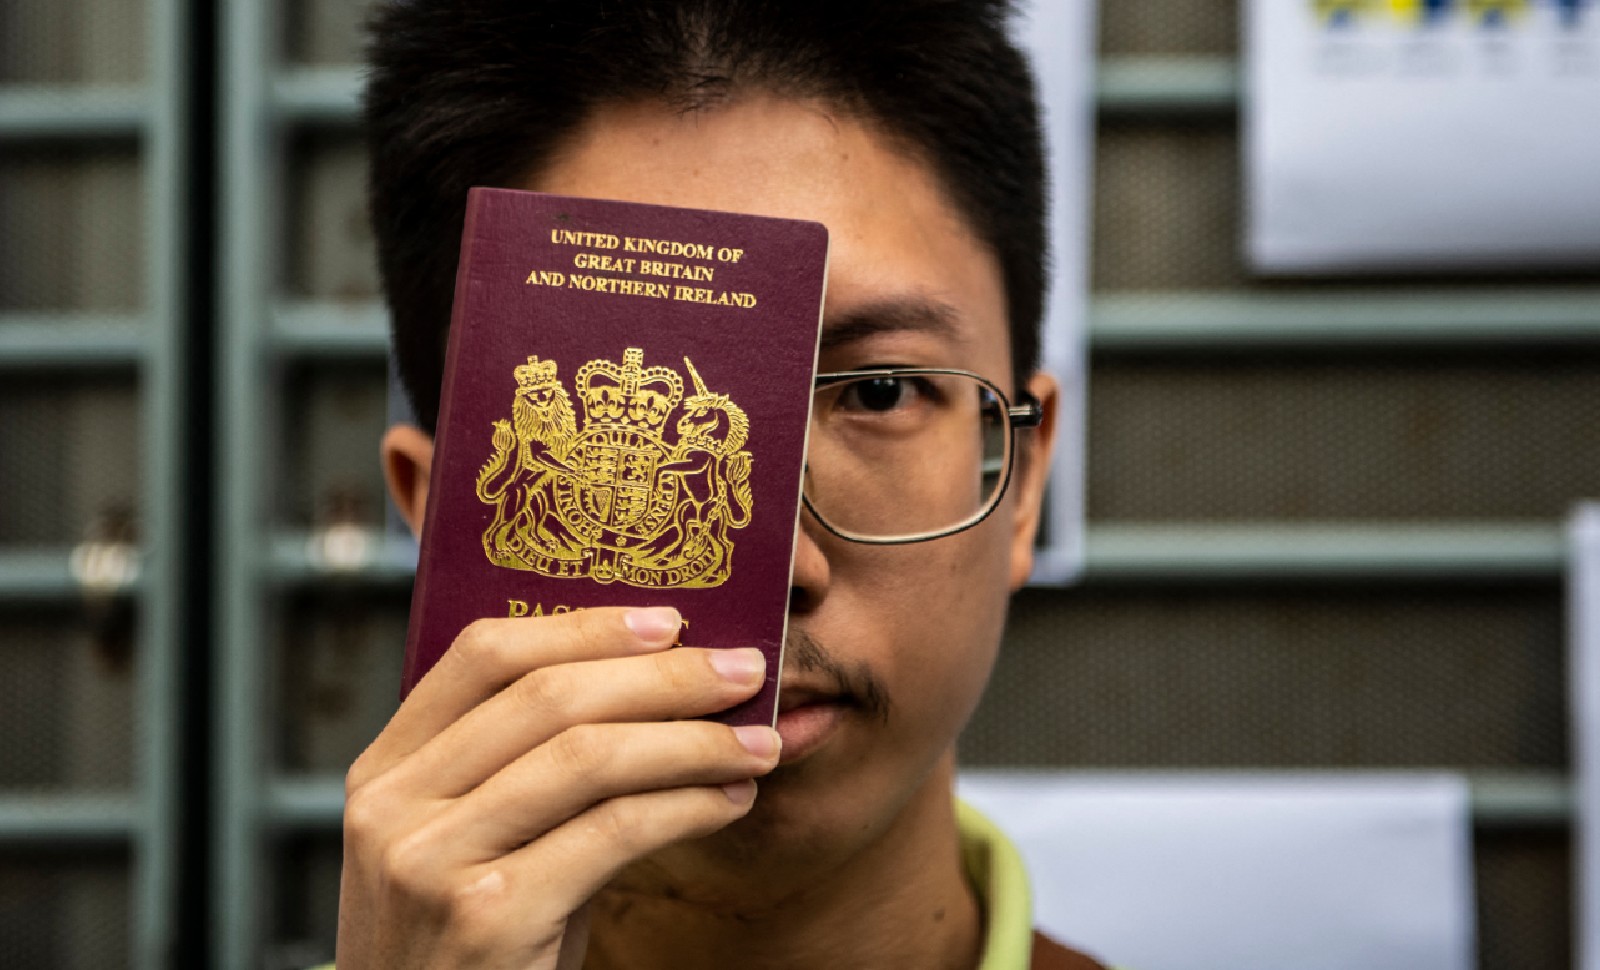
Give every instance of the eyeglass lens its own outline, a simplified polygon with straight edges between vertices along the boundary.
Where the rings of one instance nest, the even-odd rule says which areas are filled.
[[[913,373],[862,377],[822,386],[815,392],[805,492],[815,511],[834,529],[862,538],[898,538],[954,529],[985,513],[997,498],[1009,463],[1010,438],[1004,405],[988,386],[973,376]]]

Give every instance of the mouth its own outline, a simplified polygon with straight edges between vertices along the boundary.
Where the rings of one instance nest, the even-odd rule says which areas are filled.
[[[879,679],[866,663],[847,663],[829,651],[817,638],[801,627],[791,624],[786,641],[784,668],[781,673],[777,722],[776,727],[783,741],[779,765],[793,764],[811,756],[828,742],[851,718],[887,722],[890,709],[889,697]]]
[[[856,704],[847,693],[830,686],[801,683],[785,683],[780,687],[777,723],[776,727],[783,741],[779,765],[791,764],[806,758],[822,746],[838,728],[845,717]]]

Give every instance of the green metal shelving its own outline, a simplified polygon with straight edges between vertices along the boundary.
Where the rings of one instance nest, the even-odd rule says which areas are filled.
[[[1088,336],[1091,352],[1101,355],[1127,353],[1197,354],[1268,349],[1280,352],[1316,353],[1344,349],[1453,349],[1600,344],[1600,286],[1570,286],[1552,289],[1519,286],[1483,291],[1435,287],[1342,295],[1333,301],[1315,291],[1258,293],[1176,292],[1098,295],[1089,301]],[[270,337],[276,351],[288,357],[343,357],[382,360],[387,350],[387,319],[379,304],[286,301],[272,308]]]
[[[1600,286],[1575,286],[1549,290],[1518,286],[1485,290],[1413,288],[1342,294],[1334,300],[1316,292],[1115,294],[1092,299],[1088,328],[1091,349],[1101,354],[1134,351],[1172,353],[1265,349],[1312,353],[1340,349],[1459,349],[1600,343]]]
[[[68,849],[80,849],[107,843],[125,844],[140,837],[146,823],[139,798],[107,795],[69,795],[65,796],[11,796],[0,801],[0,848],[51,846]],[[164,958],[153,962],[148,955],[142,965],[163,966],[168,962]],[[165,919],[171,920],[173,914],[168,913]]]
[[[144,85],[0,85],[0,150],[12,145],[71,145],[84,142],[131,142],[137,147],[144,179],[143,306],[133,314],[0,314],[0,374],[9,370],[136,373],[141,404],[141,542],[138,580],[112,593],[138,599],[138,645],[135,789],[125,794],[0,794],[0,843],[7,847],[48,848],[66,854],[111,844],[131,849],[131,967],[149,970],[170,965],[176,944],[178,844],[180,827],[181,623],[187,600],[180,578],[187,525],[181,508],[188,395],[185,373],[184,255],[188,204],[186,168],[187,14],[184,0],[147,0],[145,29],[148,66]],[[0,549],[0,607],[73,602],[83,591],[71,568],[71,549]]]
[[[1209,56],[1125,56],[1102,60],[1096,75],[1096,96],[1099,113],[1105,119],[1180,117],[1186,119],[1230,118],[1238,113],[1242,92],[1241,70],[1232,58]]]
[[[1086,531],[1086,564],[1082,579],[1088,584],[1201,582],[1300,583],[1311,581],[1559,581],[1565,569],[1563,536],[1559,527],[1539,523],[1435,522],[1381,526],[1363,522],[1302,524],[1258,522],[1221,524],[1091,524]],[[365,556],[356,564],[324,564],[313,554],[313,534],[278,532],[268,542],[262,578],[278,588],[307,588],[335,578],[359,586],[404,590],[409,586],[415,565],[415,544],[372,533]],[[1051,586],[1048,564],[1035,579],[1036,585]]]
[[[143,362],[149,346],[144,331],[145,317],[129,314],[95,315],[65,313],[43,314],[0,313],[0,371],[48,369],[77,371],[93,369],[136,370]]]
[[[1469,784],[1469,798],[1475,826],[1481,830],[1503,829],[1536,830],[1563,828],[1571,821],[1573,792],[1569,782],[1559,774],[1538,772],[1487,773],[1471,777]],[[268,792],[265,804],[269,825],[278,830],[337,833],[340,828],[344,794],[342,784],[336,779],[286,778],[275,781]],[[1131,776],[1153,772],[1127,772]]]
[[[112,85],[108,86],[69,85],[6,84],[0,99],[0,140],[138,138],[151,130],[161,112],[141,86]]]
[[[226,5],[219,20],[220,126],[220,335],[216,368],[227,391],[219,402],[217,545],[219,573],[216,686],[213,884],[214,965],[221,970],[252,970],[262,964],[264,900],[271,897],[271,872],[265,861],[263,798],[268,782],[264,721],[265,656],[269,643],[262,564],[255,554],[266,535],[263,442],[272,441],[269,420],[277,394],[265,367],[267,314],[275,272],[275,221],[281,175],[278,131],[270,97],[275,14],[262,0],[244,0]]]

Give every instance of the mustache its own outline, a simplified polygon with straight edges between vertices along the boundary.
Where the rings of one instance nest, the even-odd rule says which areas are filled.
[[[785,652],[785,666],[799,672],[820,675],[829,682],[828,686],[852,704],[877,720],[884,721],[888,719],[892,705],[887,689],[882,682],[865,663],[847,664],[831,654],[821,642],[807,632],[790,627]]]

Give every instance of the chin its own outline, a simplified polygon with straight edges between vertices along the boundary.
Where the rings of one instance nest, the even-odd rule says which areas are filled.
[[[777,869],[810,868],[830,858],[847,856],[857,844],[862,828],[870,826],[870,816],[876,814],[861,799],[868,793],[845,783],[836,775],[820,770],[820,764],[810,762],[780,767],[758,781],[758,794],[749,813],[717,832],[677,847],[718,868],[733,866],[758,873],[768,873]]]
[[[707,851],[744,864],[755,862],[787,869],[824,870],[849,859],[889,831],[913,803],[921,801],[933,785],[947,799],[949,782],[939,768],[942,758],[927,765],[887,764],[865,759],[829,756],[843,753],[824,750],[797,764],[781,765],[758,783],[758,794],[749,814],[703,841]]]
[[[757,780],[758,792],[751,811],[711,838],[724,834],[738,839],[780,837],[782,832],[800,827],[812,828],[825,827],[830,808],[837,811],[840,801],[840,782],[836,775],[831,778],[814,763],[781,765],[768,775]]]

